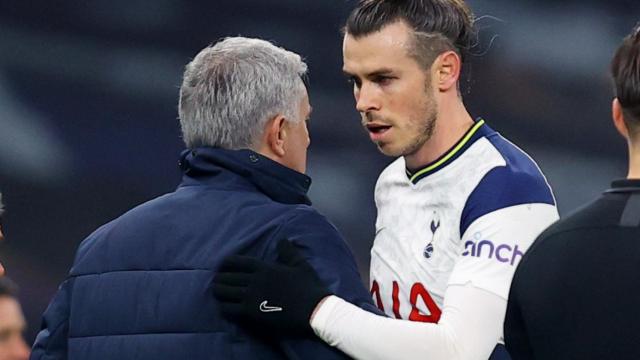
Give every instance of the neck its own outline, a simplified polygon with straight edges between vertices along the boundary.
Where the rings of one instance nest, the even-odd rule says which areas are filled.
[[[419,150],[412,154],[404,156],[406,165],[410,169],[417,169],[436,160],[457,143],[471,127],[474,122],[472,118],[464,106],[460,98],[456,96],[454,100],[449,103],[443,101],[439,107],[438,115],[433,134],[431,138],[423,144]]]
[[[640,179],[640,144],[635,144],[629,141],[629,170],[627,178],[630,179]]]

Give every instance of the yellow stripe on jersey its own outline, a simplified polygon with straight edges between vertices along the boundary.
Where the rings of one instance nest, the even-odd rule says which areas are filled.
[[[421,170],[414,174],[410,179],[412,182],[420,176],[435,169],[444,163],[457,153],[471,138],[481,126],[486,122],[482,119],[476,122],[476,123],[461,141],[458,143],[456,147],[452,150],[444,157],[437,162],[428,167]]]

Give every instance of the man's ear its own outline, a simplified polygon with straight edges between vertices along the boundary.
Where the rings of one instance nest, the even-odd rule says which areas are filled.
[[[434,76],[433,78],[436,85],[441,92],[445,92],[453,88],[457,89],[457,85],[460,75],[462,62],[460,56],[454,51],[447,51],[437,57],[434,63]]]
[[[629,140],[629,131],[626,124],[624,120],[624,116],[621,105],[617,97],[613,99],[612,106],[612,113],[613,121],[614,125],[618,131],[625,139]]]
[[[285,141],[287,134],[285,123],[286,123],[285,117],[279,114],[275,116],[267,122],[265,130],[265,145],[269,148],[270,152],[279,157],[285,156]]]

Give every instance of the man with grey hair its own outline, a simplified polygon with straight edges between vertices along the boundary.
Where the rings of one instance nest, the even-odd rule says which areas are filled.
[[[220,304],[212,297],[211,283],[214,275],[224,276],[219,264],[231,254],[244,254],[270,261],[276,261],[280,239],[287,239],[303,250],[302,255],[331,291],[364,308],[374,309],[368,293],[362,286],[359,273],[349,249],[335,228],[311,206],[306,193],[312,180],[304,174],[309,140],[306,123],[311,110],[304,80],[308,68],[299,56],[262,40],[237,37],[225,39],[201,51],[186,68],[180,92],[179,113],[183,136],[188,149],[183,153],[179,164],[185,175],[177,190],[141,205],[95,231],[80,245],[73,267],[43,317],[43,326],[34,345],[32,359],[156,359],[344,359],[343,354],[313,338],[307,329],[291,329],[287,323],[280,324],[282,329],[298,336],[279,339],[229,322],[220,315]],[[309,309],[282,308],[265,300],[251,311],[263,313],[305,311]]]

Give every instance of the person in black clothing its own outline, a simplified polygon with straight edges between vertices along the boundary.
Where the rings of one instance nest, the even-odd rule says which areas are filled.
[[[640,302],[640,292],[636,287],[640,282],[640,25],[638,25],[618,49],[612,62],[612,73],[615,84],[615,98],[612,104],[614,125],[627,141],[629,148],[629,171],[627,179],[615,181],[602,196],[570,216],[556,223],[540,235],[523,258],[515,273],[510,292],[505,324],[505,340],[507,348],[514,359],[640,359],[640,322],[634,312]]]

